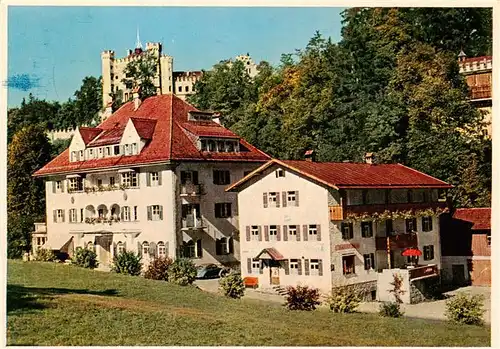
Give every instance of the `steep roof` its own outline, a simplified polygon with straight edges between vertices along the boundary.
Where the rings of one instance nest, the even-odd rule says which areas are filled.
[[[79,127],[79,131],[81,136],[83,140],[86,145],[101,133],[103,130],[98,128],[86,127]]]
[[[89,147],[95,147],[99,146],[110,145],[119,143],[122,137],[124,131],[124,127],[118,127],[116,128],[110,129],[102,131],[102,133],[88,144]]]
[[[445,182],[403,165],[399,164],[378,164],[356,163],[314,162],[310,161],[280,160],[273,159],[231,186],[225,190],[229,191],[233,190],[237,191],[238,187],[267,168],[273,165],[282,166],[318,182],[336,189],[350,189],[375,188],[380,189],[387,188],[449,188],[452,186]]]
[[[203,129],[199,128],[198,122],[188,121],[188,111],[199,111],[193,106],[171,94],[150,97],[143,101],[135,111],[133,101],[126,103],[97,127],[104,131],[91,145],[101,144],[99,139],[106,144],[111,139],[117,139],[118,135],[123,131],[129,119],[133,122],[140,136],[150,140],[138,155],[112,157],[75,162],[69,162],[69,149],[66,150],[33,175],[38,176],[120,166],[135,166],[158,162],[186,160],[193,161],[225,161],[248,162],[264,162],[270,159],[268,155],[257,149],[235,134],[217,123],[212,121],[203,122]],[[240,140],[240,148],[244,151],[228,153],[207,152],[198,150],[193,138],[201,135],[215,137],[231,137]]]
[[[472,230],[491,230],[491,208],[462,208],[456,209],[453,215],[453,218],[473,223]]]

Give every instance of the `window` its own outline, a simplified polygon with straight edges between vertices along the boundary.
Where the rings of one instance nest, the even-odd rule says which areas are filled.
[[[351,239],[353,239],[353,223],[351,222],[343,222],[342,224],[341,222],[341,227],[342,239],[346,240]]]
[[[372,253],[368,254],[365,254],[363,255],[364,259],[364,269],[366,270],[375,269],[375,261],[374,254]]]
[[[229,141],[227,141],[226,144],[226,151],[229,152],[234,152],[235,150],[235,142]]]
[[[260,272],[260,260],[256,259],[252,259],[252,273],[255,274],[259,274]]]
[[[122,217],[123,221],[130,221],[130,207],[126,206],[124,207],[122,207]]]
[[[125,144],[124,149],[124,155],[130,155],[130,151],[129,148],[130,150],[129,144]]]
[[[488,232],[487,235],[487,245],[490,246],[491,246],[491,232]]]
[[[319,260],[317,259],[311,259],[310,262],[309,267],[310,271],[310,275],[315,276],[319,275]]]
[[[84,160],[84,152],[85,151],[81,150],[79,152],[79,160],[82,161]]]
[[[61,193],[63,190],[63,186],[62,188],[63,184],[62,181],[58,180],[60,181],[56,181],[55,184],[56,191],[57,193]]]
[[[64,222],[64,210],[60,209],[56,209],[58,210],[54,210],[54,222],[56,223],[60,223]]]
[[[295,225],[289,225],[288,228],[288,233],[290,237],[295,237],[296,240],[297,236],[297,226]]]
[[[196,246],[194,241],[192,240],[183,243],[182,249],[182,253],[183,257],[188,258],[195,258],[196,254]]]
[[[317,225],[309,225],[308,230],[309,240],[317,240],[318,233],[317,229]]]
[[[290,262],[289,266],[290,274],[293,275],[299,275],[298,270],[298,259],[291,259]]]
[[[126,187],[138,187],[137,174],[136,172],[126,172],[121,174],[121,184]]]
[[[106,156],[110,156],[111,154],[111,147],[106,147],[105,150],[105,154]]]
[[[270,241],[276,241],[277,239],[277,226],[275,225],[270,225],[269,228],[269,237]]]
[[[120,147],[119,145],[115,145],[114,148],[114,155],[119,155],[120,153]]]
[[[406,233],[416,232],[417,230],[417,222],[416,218],[408,218],[410,219],[405,219],[406,227]]]
[[[232,216],[231,211],[231,203],[215,203],[215,217],[218,218],[227,218]]]
[[[214,170],[213,173],[213,183],[217,185],[225,185],[230,184],[230,172],[227,170]]]
[[[132,146],[132,154],[138,154],[138,145],[137,143],[133,143]]]
[[[425,261],[434,259],[434,246],[432,245],[428,245],[423,247],[423,258]]]
[[[373,226],[372,221],[362,221],[361,224],[361,231],[362,237],[367,238],[369,238],[373,236]]]
[[[208,143],[208,151],[212,152],[215,151],[215,141],[211,140],[209,140]]]
[[[181,171],[181,184],[185,185],[186,184],[195,184],[195,185],[199,184],[198,181],[198,172],[196,171]]]
[[[207,140],[200,140],[200,150],[202,151],[206,151],[207,149]]]
[[[422,218],[422,230],[423,232],[427,232],[432,231],[432,216],[425,216],[423,217]]]
[[[285,177],[285,171],[281,169],[279,169],[275,171],[276,177],[276,178]]]
[[[189,86],[185,86],[185,92],[189,92]]]
[[[115,184],[115,177],[110,177],[109,180],[109,184],[110,186],[114,186]]]
[[[70,178],[69,181],[69,190],[72,191],[82,191],[83,189],[83,182],[82,178],[78,177],[79,178]]]
[[[179,86],[178,88],[178,92],[182,92],[182,86]]]
[[[159,221],[157,220],[162,220],[162,206],[160,205],[151,205],[153,206],[149,206],[150,210],[150,218],[152,218],[148,220]]]
[[[159,186],[159,173],[157,172],[150,172],[150,185],[153,186]]]
[[[251,240],[256,241],[260,240],[259,239],[259,227],[257,226],[251,226]]]
[[[90,250],[95,250],[95,246],[94,242],[90,241],[89,241],[86,246],[87,249]]]
[[[393,235],[394,231],[393,226],[393,220],[391,219],[389,219],[385,221],[386,233],[387,236]]]
[[[82,209],[84,208],[80,209],[80,222],[83,222],[84,220],[84,209]]]
[[[351,275],[355,274],[355,256],[353,255],[347,255],[342,257],[343,273],[345,275]]]
[[[297,197],[298,192],[294,191],[288,191],[287,194],[287,206],[298,206],[298,202]]]
[[[76,223],[77,221],[77,213],[76,209],[70,209],[69,212],[69,222],[72,223]]]
[[[231,238],[223,237],[221,238],[216,240],[216,255],[227,255],[233,253],[233,241]]]
[[[271,207],[278,207],[278,203],[277,205],[278,199],[278,195],[280,195],[276,192],[270,192],[268,195],[268,205]]]
[[[137,221],[138,219],[138,217],[137,206],[134,206],[134,221]]]
[[[157,253],[158,257],[166,257],[167,253],[166,251],[166,247],[164,243],[160,241],[157,245]]]
[[[117,244],[117,248],[116,252],[117,250],[117,255],[118,255],[124,252],[125,250],[125,244],[120,241]]]
[[[104,153],[103,152],[103,148],[101,147],[98,148],[99,154],[99,156],[97,157],[102,158]]]
[[[146,241],[145,240],[142,244],[142,255],[144,256],[148,256],[149,254],[149,248],[150,246],[148,242]]]
[[[98,179],[97,182],[97,186],[100,187],[102,186],[102,179]]]
[[[217,151],[220,152],[224,152],[225,150],[225,146],[224,141],[217,141]]]

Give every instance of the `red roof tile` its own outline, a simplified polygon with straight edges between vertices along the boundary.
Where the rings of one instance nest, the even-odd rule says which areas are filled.
[[[125,104],[97,127],[105,131],[89,145],[98,145],[108,144],[113,140],[119,141],[118,134],[122,133],[130,117],[134,125],[140,125],[138,132],[146,137],[150,131],[152,134],[151,139],[142,150],[140,154],[132,156],[120,156],[76,162],[69,162],[69,150],[65,151],[33,175],[37,176],[119,166],[134,166],[157,162],[173,160],[218,161],[257,162],[264,162],[270,159],[268,155],[252,146],[235,134],[213,121],[204,122],[210,130],[210,134],[215,137],[227,137],[231,136],[240,140],[242,151],[238,153],[211,153],[199,151],[186,130],[192,122],[188,120],[188,111],[197,111],[196,108],[173,95],[160,95],[148,98],[141,103],[138,109],[134,111],[134,102],[129,102]],[[197,122],[193,122],[195,126],[188,131],[197,137]],[[207,129],[203,128],[202,133]]]
[[[81,136],[83,140],[86,145],[101,133],[103,130],[98,128],[84,127],[79,127],[79,131]]]
[[[156,126],[156,120],[146,119],[132,117],[130,118],[137,132],[142,139],[151,139],[153,135],[155,126]]]
[[[453,213],[453,218],[473,223],[472,230],[491,230],[491,208],[459,208]]]
[[[316,162],[309,161],[277,160],[275,159],[270,161],[263,166],[226,189],[227,190],[233,190],[264,169],[274,164],[288,168],[312,179],[320,182],[324,184],[338,189],[385,188],[449,188],[452,186],[445,182],[400,164],[378,164],[356,163]]]
[[[480,61],[490,61],[492,60],[492,56],[480,56],[478,57],[474,57],[466,58],[462,61],[458,63],[461,63],[469,62]]]
[[[284,257],[284,256],[273,247],[269,247],[271,248],[266,248],[261,251],[255,258],[259,258],[263,253],[267,253],[272,259],[277,261],[286,259]]]
[[[110,145],[119,143],[122,137],[124,130],[123,126],[119,128],[117,128],[106,130],[105,130],[96,138],[87,145],[90,147],[95,147],[99,146]]]

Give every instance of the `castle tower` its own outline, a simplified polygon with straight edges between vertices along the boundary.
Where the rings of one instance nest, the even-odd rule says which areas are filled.
[[[114,90],[113,77],[114,53],[114,51],[106,50],[101,53],[102,71],[102,93],[103,107],[106,107],[111,100],[112,99],[110,95]]]

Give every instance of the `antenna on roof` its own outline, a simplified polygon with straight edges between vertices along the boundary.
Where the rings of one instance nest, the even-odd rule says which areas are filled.
[[[136,48],[141,48],[142,50],[142,44],[140,40],[139,31],[138,25],[137,27],[137,35],[136,44]]]

